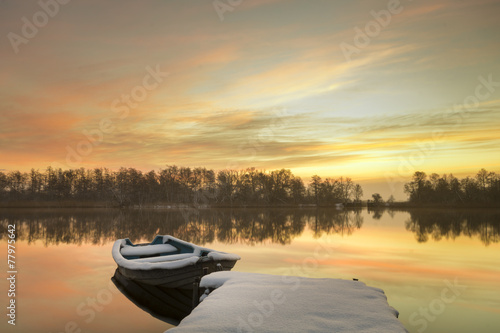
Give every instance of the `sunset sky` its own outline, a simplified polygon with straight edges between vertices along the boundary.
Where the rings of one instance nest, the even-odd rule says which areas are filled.
[[[71,1],[63,5],[54,0],[26,1],[2,0],[0,4],[0,169],[4,171],[52,167],[72,168],[101,166],[116,169],[122,166],[158,170],[168,164],[218,169],[255,167],[269,170],[286,168],[307,181],[314,173],[326,178],[348,176],[365,186],[365,196],[374,192],[404,198],[401,185],[415,170],[473,176],[481,167],[500,173],[500,4],[497,0],[393,1],[284,1],[278,0],[158,1]]]

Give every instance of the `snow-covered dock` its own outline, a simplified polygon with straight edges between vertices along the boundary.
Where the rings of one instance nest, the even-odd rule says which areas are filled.
[[[197,332],[239,332],[243,333],[256,332],[355,332],[359,333],[372,332],[407,332],[397,318],[398,312],[388,305],[386,297],[383,290],[366,286],[363,282],[337,279],[316,279],[288,276],[281,276],[235,272],[216,272],[203,277],[199,286],[211,290],[208,296],[202,295],[202,302],[175,328],[168,330],[168,333]]]

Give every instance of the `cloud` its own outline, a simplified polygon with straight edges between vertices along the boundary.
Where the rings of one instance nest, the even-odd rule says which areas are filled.
[[[403,10],[349,62],[345,58],[339,46],[343,42],[353,43],[356,26],[363,27],[372,17],[369,11],[385,9],[386,3],[364,2],[360,4],[329,2],[313,5],[302,2],[263,0],[242,3],[221,23],[210,2],[193,5],[175,1],[156,3],[147,8],[130,1],[115,3],[87,2],[70,4],[15,56],[9,46],[0,49],[2,59],[0,103],[0,153],[4,168],[32,168],[54,160],[64,164],[67,146],[73,147],[86,138],[82,131],[98,130],[101,119],[111,117],[114,127],[81,163],[85,166],[132,166],[148,169],[162,167],[165,163],[223,168],[235,160],[242,167],[254,165],[265,168],[293,167],[311,170],[316,167],[331,173],[347,170],[370,175],[397,166],[397,159],[418,150],[419,143],[431,143],[433,131],[443,130],[443,135],[433,150],[452,160],[466,152],[485,161],[498,141],[498,91],[473,112],[449,116],[446,106],[461,102],[474,91],[478,76],[496,72],[500,49],[493,33],[498,12],[493,1],[447,1],[437,4],[431,1],[406,3]],[[111,109],[112,102],[127,95],[142,82],[147,66],[157,66],[171,74],[122,120]],[[20,17],[30,14],[36,6],[10,4],[2,15],[0,32],[19,31]],[[288,112],[277,116],[273,111],[281,107]]]

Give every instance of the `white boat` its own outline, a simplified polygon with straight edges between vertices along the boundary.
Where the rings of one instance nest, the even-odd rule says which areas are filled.
[[[138,282],[167,288],[192,289],[195,281],[205,275],[215,271],[227,271],[232,269],[240,256],[233,254],[217,251],[192,244],[168,235],[163,236],[159,235],[150,243],[142,244],[133,244],[128,238],[115,241],[112,251],[113,258],[117,264],[119,272],[125,277]]]

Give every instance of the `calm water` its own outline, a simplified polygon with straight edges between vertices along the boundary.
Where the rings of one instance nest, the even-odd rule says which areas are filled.
[[[16,256],[17,273],[16,288],[16,327],[9,325],[5,313],[0,326],[0,332],[94,332],[162,332],[172,326],[151,316],[134,305],[120,293],[110,281],[116,267],[110,253],[114,239],[128,237],[135,241],[151,241],[156,234],[170,234],[188,241],[216,249],[240,254],[242,258],[233,270],[238,271],[350,279],[357,278],[367,284],[385,290],[389,304],[400,311],[400,320],[410,332],[500,332],[500,211],[442,210],[386,211],[338,211],[330,209],[287,209],[147,210],[24,210],[0,211],[1,245],[3,261],[7,256],[7,224],[15,224],[17,229]],[[6,278],[0,284],[4,314],[8,303]],[[6,264],[2,262],[2,276],[6,276]]]

